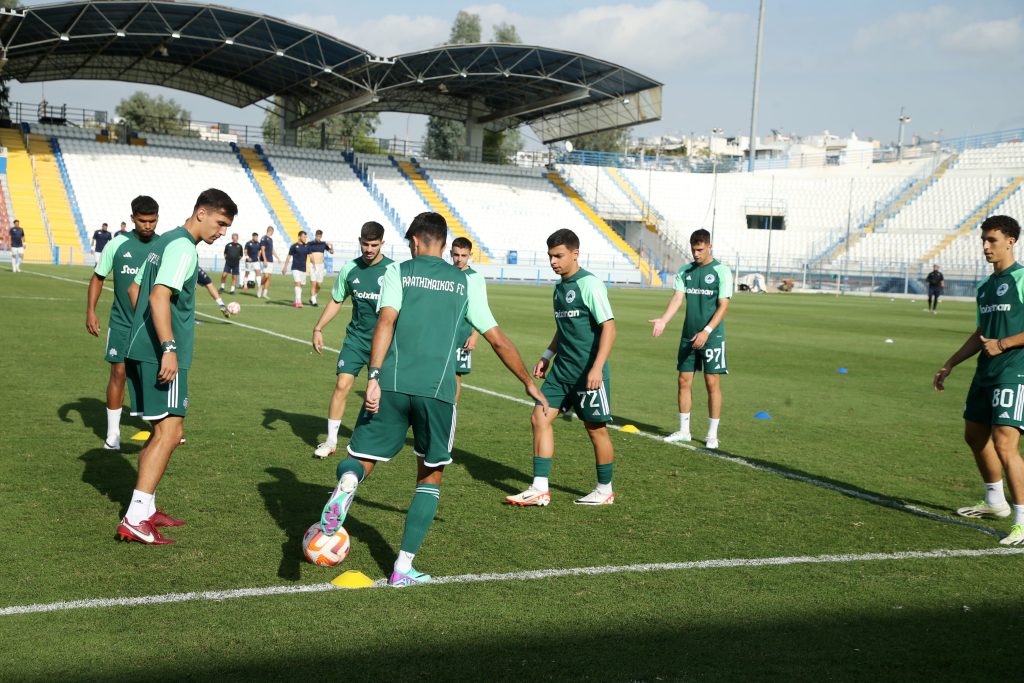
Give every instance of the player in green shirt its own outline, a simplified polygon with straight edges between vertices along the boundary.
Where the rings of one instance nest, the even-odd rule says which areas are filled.
[[[314,456],[321,459],[336,453],[338,435],[348,396],[359,372],[369,361],[371,343],[377,320],[377,306],[385,270],[393,261],[382,254],[384,228],[379,223],[371,221],[363,224],[359,238],[361,256],[346,263],[339,272],[332,293],[332,297],[313,329],[312,345],[319,355],[324,345],[322,330],[336,317],[346,297],[352,299],[352,315],[336,366],[336,383],[329,403],[326,440],[315,448]]]
[[[137,480],[128,509],[117,530],[118,537],[125,540],[157,545],[174,543],[159,533],[158,527],[185,524],[157,510],[154,495],[170,458],[182,438],[184,417],[188,406],[188,371],[192,360],[195,324],[195,293],[198,270],[196,244],[201,240],[209,244],[224,235],[237,213],[237,206],[225,192],[209,188],[199,195],[192,214],[183,225],[162,235],[151,243],[148,255],[128,291],[134,312],[126,357],[126,374],[131,395],[132,413],[152,422],[151,436],[140,452]]]
[[[964,405],[965,441],[971,449],[985,486],[985,499],[975,505],[957,509],[959,515],[972,518],[987,517],[1003,518],[1013,514],[1012,531],[999,542],[1006,545],[1024,545],[1024,464],[1019,451],[1020,435],[1024,425],[1024,269],[1016,260],[1012,249],[1020,236],[1020,225],[1010,216],[991,216],[981,224],[981,239],[986,261],[993,265],[993,274],[977,286],[977,328],[935,374],[932,385],[940,392],[944,390],[944,382],[955,366],[980,352],[976,370]],[[1004,469],[1013,501],[1012,507],[1006,501],[1002,480]]]
[[[109,450],[120,450],[120,421],[124,399],[125,379],[124,355],[127,350],[133,312],[127,291],[149,252],[149,244],[154,236],[158,221],[159,205],[152,197],[138,196],[132,202],[131,219],[135,227],[131,232],[119,233],[111,239],[102,252],[89,283],[87,295],[86,330],[98,338],[101,327],[95,310],[107,276],[113,276],[114,296],[106,338],[104,357],[111,364],[106,394],[107,431],[103,447]]]
[[[460,346],[456,347],[456,404],[460,397],[463,376],[469,374],[472,368],[472,352],[475,348],[480,335],[465,318],[461,323],[457,335],[457,340],[463,340]],[[478,287],[484,291],[486,297],[486,285],[483,275],[469,267],[469,261],[472,257],[473,243],[466,237],[457,237],[452,242],[450,253],[453,266],[466,273],[467,278],[476,278],[480,280]]]
[[[562,279],[555,285],[553,300],[556,333],[534,368],[534,375],[540,379],[551,364],[551,369],[541,389],[551,405],[567,412],[571,407],[583,422],[594,449],[598,484],[593,492],[573,502],[582,505],[604,505],[614,503],[615,497],[612,487],[614,451],[606,426],[611,421],[609,368],[608,361],[616,335],[615,321],[604,284],[595,276],[579,266],[579,239],[572,230],[562,229],[550,235],[547,241],[549,261],[553,271]],[[505,498],[507,503],[522,506],[547,506],[551,499],[548,484],[554,453],[553,422],[559,411],[548,411],[537,405],[531,419],[533,434],[533,483],[524,492]]]
[[[695,371],[702,371],[708,395],[709,425],[706,440],[707,448],[715,449],[719,447],[718,430],[723,402],[719,376],[728,372],[726,360],[724,321],[733,292],[733,277],[730,269],[713,258],[710,233],[701,228],[691,233],[690,244],[693,262],[680,269],[675,280],[673,296],[661,317],[647,321],[653,325],[653,336],[660,336],[685,299],[686,310],[677,358],[680,429],[664,438],[668,442],[691,441],[690,414],[692,406],[691,390]]]
[[[321,514],[321,529],[330,536],[341,527],[359,484],[372,472],[376,463],[389,460],[403,448],[406,434],[412,426],[417,461],[417,485],[408,511],[399,554],[388,584],[399,587],[429,582],[431,577],[412,568],[412,562],[430,527],[437,509],[444,466],[450,463],[456,424],[454,364],[459,323],[465,318],[483,335],[509,370],[522,382],[528,394],[546,408],[546,401],[532,380],[514,344],[501,331],[488,308],[479,285],[441,258],[448,232],[444,217],[427,211],[415,217],[406,234],[413,259],[388,265],[380,293],[379,316],[372,341],[366,398],[348,447],[349,456],[339,463],[337,470],[339,480]]]

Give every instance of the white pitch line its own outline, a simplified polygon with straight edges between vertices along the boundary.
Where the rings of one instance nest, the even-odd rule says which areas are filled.
[[[1024,548],[1000,548],[981,549],[943,549],[927,551],[907,551],[888,553],[842,554],[724,559],[537,570],[500,573],[466,574],[434,578],[430,585],[470,584],[474,583],[530,581],[582,576],[599,576],[615,574],[767,567],[820,564],[846,564],[858,562],[923,560],[987,557],[1024,554]],[[325,592],[342,589],[328,582],[312,584],[226,590],[162,594],[145,596],[67,601],[11,606],[0,609],[0,617],[75,610],[117,607],[143,607],[184,602],[219,601],[241,598]],[[381,579],[374,582],[372,588],[386,587],[386,581]]]
[[[889,499],[847,488],[805,475],[755,462],[746,458],[700,447],[685,443],[673,443],[668,445],[689,450],[727,462],[744,466],[759,471],[828,490],[884,507],[897,510],[938,522],[972,529],[1000,538],[1004,536],[1001,532],[986,526],[954,518],[948,517]],[[209,314],[197,312],[199,315],[294,342],[311,345],[311,341],[301,339],[255,326],[249,325]],[[532,407],[533,401],[505,394],[473,385],[464,382],[466,388],[484,394]],[[665,444],[661,436],[638,430],[637,432],[622,432],[635,435]],[[32,274],[83,285],[88,284],[78,280],[40,273],[32,272]],[[340,350],[324,346],[324,350],[336,353]],[[621,431],[621,426],[609,424],[609,428]]]

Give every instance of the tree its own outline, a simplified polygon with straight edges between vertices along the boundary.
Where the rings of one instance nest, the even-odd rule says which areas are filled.
[[[614,152],[620,153],[624,152],[629,143],[630,133],[630,128],[618,128],[615,129],[582,135],[571,139],[574,148],[582,150]]]
[[[519,129],[513,128],[501,131],[486,131],[484,136],[483,153],[484,160],[500,163],[505,163],[521,151],[524,145]],[[493,34],[492,42],[508,44],[520,44],[521,40],[514,25],[504,22],[492,26]]]
[[[461,159],[466,134],[464,124],[459,121],[433,116],[429,116],[424,140],[423,153],[428,157],[445,160]],[[453,23],[449,37],[445,44],[465,44],[480,43],[482,34],[480,16],[460,9]]]
[[[380,123],[379,114],[371,112],[354,112],[332,116],[307,126],[300,127],[297,132],[297,146],[307,148],[321,148],[322,144],[329,148],[340,147],[366,153],[379,153],[379,146],[373,135]],[[266,141],[281,142],[280,116],[276,111],[268,110],[265,115],[263,126],[263,136]],[[305,108],[300,105],[299,117],[305,114]],[[280,107],[280,102],[276,101],[277,106]]]
[[[519,44],[522,42],[514,25],[509,24],[505,22],[502,22],[493,26],[493,35],[492,42],[508,44]]]
[[[187,135],[192,114],[179,105],[173,98],[167,99],[160,95],[153,97],[142,91],[138,91],[119,103],[115,110],[116,115],[122,118],[127,125],[135,131],[177,135]]]
[[[472,14],[461,9],[454,20],[447,44],[465,44],[480,43],[482,39],[481,20],[479,14]]]

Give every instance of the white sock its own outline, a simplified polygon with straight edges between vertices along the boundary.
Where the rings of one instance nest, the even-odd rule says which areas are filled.
[[[113,409],[106,408],[107,420],[107,438],[115,437],[119,438],[120,434],[120,420],[122,412],[121,408],[111,410]]]
[[[1006,506],[1007,502],[1004,491],[1003,484],[1003,480],[990,483],[985,482],[985,503],[990,506],[1000,508]]]
[[[317,303],[317,299],[316,295],[311,295],[310,300],[310,301],[312,304],[316,304]]]
[[[301,303],[302,288],[298,286],[297,285],[294,289],[295,293],[295,302],[297,303]]]
[[[707,436],[709,438],[717,438],[718,428],[721,419],[709,418],[709,424]]]
[[[125,517],[129,524],[136,525],[142,521],[149,518],[153,513],[151,507],[155,512],[154,495],[145,493],[136,489],[133,492],[131,502]]]
[[[679,413],[680,423],[680,427],[679,431],[686,433],[690,433],[690,413]]]
[[[223,306],[225,304],[224,303],[221,297],[218,297],[216,300],[217,305],[219,306]]]
[[[359,484],[359,479],[357,475],[351,472],[345,472],[339,480],[339,487],[344,491],[354,494]]]
[[[394,566],[394,571],[404,574],[408,573],[412,568],[412,562],[416,554],[400,550]]]
[[[612,487],[611,483],[605,484],[598,483],[596,488],[599,493],[603,495],[608,495],[612,493]]]
[[[340,430],[341,420],[333,420],[328,418],[327,423],[327,437],[326,442],[333,445],[337,444],[339,428]]]
[[[548,477],[543,477],[535,476],[530,487],[539,492],[544,493],[549,492],[549,486]]]
[[[1016,525],[1020,524],[1024,524],[1024,505],[1013,504],[1014,520],[1013,524]]]
[[[261,287],[257,287],[257,296],[258,298],[262,298],[263,294],[263,288]]]

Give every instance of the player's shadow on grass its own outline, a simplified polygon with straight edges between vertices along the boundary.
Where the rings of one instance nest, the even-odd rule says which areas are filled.
[[[92,397],[83,397],[58,407],[58,418],[65,423],[71,423],[75,421],[69,416],[73,411],[78,413],[83,425],[101,439],[106,437],[106,401]],[[122,414],[122,426],[129,425],[141,430],[148,429],[147,424],[140,419],[130,417],[125,409]]]
[[[528,487],[532,482],[532,476],[521,470],[455,447],[452,451],[453,465],[461,465],[473,479],[483,482],[506,494],[516,494]],[[584,496],[587,492],[577,490],[551,483],[550,488],[568,493],[578,497]],[[520,482],[515,484],[507,482]]]
[[[119,505],[122,512],[127,509],[137,478],[136,467],[121,453],[100,448],[88,451],[79,457],[85,466],[82,475],[82,481],[92,486],[109,500]]]
[[[283,422],[289,426],[295,436],[301,439],[310,447],[315,448],[320,442],[320,435],[325,433],[325,419],[321,416],[287,412],[276,408],[265,408],[262,426],[269,430],[277,430],[276,423]],[[339,432],[339,437],[347,438],[351,436],[351,430],[343,425]]]
[[[299,481],[291,470],[272,466],[264,471],[275,479],[259,483],[257,487],[267,510],[287,536],[282,544],[282,554],[278,572],[279,578],[294,581],[301,579],[301,567],[305,561],[302,548],[302,539],[310,525],[318,520],[321,510],[331,491],[329,486]],[[352,538],[367,546],[374,561],[383,573],[389,572],[398,554],[374,527],[359,521],[358,517],[350,512],[343,525]],[[401,513],[403,510],[357,498],[356,506],[364,505]]]

